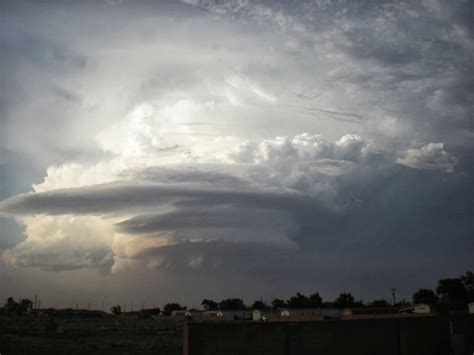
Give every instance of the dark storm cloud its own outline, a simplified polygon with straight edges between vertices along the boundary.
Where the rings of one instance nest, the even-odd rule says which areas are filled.
[[[169,183],[205,183],[210,185],[225,186],[233,188],[242,188],[249,187],[250,181],[228,173],[215,170],[220,168],[219,167],[208,165],[206,170],[206,165],[201,164],[193,168],[192,166],[186,167],[152,167],[139,170],[127,170],[122,172],[121,176],[131,179],[136,179],[143,181]],[[239,170],[234,168],[228,170]]]
[[[245,280],[249,294],[256,290],[324,289],[329,294],[349,288],[361,294],[377,294],[377,290],[403,284],[409,288],[462,272],[473,266],[473,182],[472,141],[474,28],[471,1],[199,1],[122,1],[93,2],[6,1],[1,41],[6,53],[0,60],[3,71],[0,116],[1,192],[0,213],[24,222],[25,236],[9,222],[0,219],[4,263],[57,271],[92,267],[126,273],[136,265],[152,273],[174,273],[178,279],[202,280],[208,290],[214,277],[229,289]],[[136,114],[144,104],[151,108],[151,115]],[[183,281],[174,286],[183,290]]]
[[[243,22],[250,17],[274,26],[284,33],[297,38],[304,38],[306,44],[298,53],[300,57],[313,45],[319,55],[323,54],[329,42],[329,50],[346,54],[350,64],[346,68],[339,68],[331,77],[371,91],[378,110],[383,100],[385,110],[397,113],[401,120],[414,127],[418,137],[468,146],[472,140],[472,115],[474,100],[471,75],[474,69],[472,55],[474,44],[472,19],[473,3],[469,1],[453,1],[448,3],[441,1],[356,1],[348,3],[343,1],[305,1],[296,6],[292,2],[284,1],[270,3],[263,1],[195,1],[185,2],[202,8],[217,16]]]
[[[196,200],[200,204],[204,206],[209,205],[228,204],[258,208],[274,208],[284,204],[289,208],[299,208],[312,205],[312,201],[306,198],[301,194],[292,192],[264,191],[217,189],[159,185],[132,185],[128,183],[116,183],[79,188],[59,190],[48,192],[20,195],[7,199],[0,205],[0,209],[3,213],[16,215],[43,214],[59,215],[64,214],[106,214],[114,212],[131,211],[142,208],[153,207],[174,203],[182,199]]]
[[[159,168],[154,170],[153,179],[166,175],[172,181],[188,182],[188,184],[171,183],[158,185],[124,182],[16,196],[3,202],[0,209],[6,214],[98,214],[106,215],[136,214],[136,216],[116,224],[116,230],[130,234],[150,234],[170,230],[181,231],[211,228],[267,228],[276,230],[285,224],[297,224],[299,232],[292,231],[289,236],[302,246],[310,245],[327,251],[356,248],[363,245],[366,251],[378,248],[379,243],[388,244],[394,250],[401,248],[407,243],[425,242],[430,244],[429,249],[449,242],[449,231],[455,230],[460,242],[469,249],[473,248],[467,236],[472,227],[470,220],[472,209],[469,196],[466,192],[470,187],[472,171],[462,174],[431,173],[379,162],[375,166],[363,165],[342,176],[331,178],[337,180],[338,187],[337,204],[344,208],[334,211],[331,204],[298,192],[282,192],[270,189],[232,189],[233,180],[223,173],[192,170],[189,175],[183,169],[174,177],[171,169],[164,169],[161,175]],[[151,211],[168,206],[173,206],[178,210],[155,212]],[[150,170],[137,173],[133,176],[150,176]],[[218,186],[212,178],[217,176],[222,184]],[[189,181],[184,180],[184,176],[190,176]],[[432,220],[433,215],[437,215],[436,221]]]
[[[250,208],[235,208],[224,205],[216,208],[198,209],[186,209],[160,214],[151,214],[140,215],[121,222],[116,225],[119,231],[129,234],[135,234],[150,233],[169,230],[179,230],[209,228],[228,228],[232,229],[245,228],[257,229],[262,228],[276,228],[291,223],[284,214],[273,211],[259,210],[257,205]]]

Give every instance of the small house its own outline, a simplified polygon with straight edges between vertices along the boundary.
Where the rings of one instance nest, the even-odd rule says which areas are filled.
[[[420,314],[423,313],[430,313],[431,311],[431,309],[429,305],[425,304],[416,304],[415,306],[414,313]]]
[[[222,311],[214,310],[209,310],[211,311],[206,311],[201,315],[201,319],[204,321],[229,321],[234,319],[233,315],[224,315]]]
[[[252,319],[252,313],[246,310],[220,310],[216,313],[217,317],[229,318],[233,318],[235,320],[248,320]]]
[[[266,309],[262,310],[254,309],[252,312],[252,320],[257,321],[266,321],[270,320],[274,317],[279,317],[280,315],[277,310],[270,309]]]
[[[176,317],[184,317],[191,316],[191,313],[189,311],[183,310],[176,310],[171,312],[171,316]]]
[[[343,308],[341,311],[341,316],[345,317],[350,316],[354,315],[353,314],[353,313],[352,309],[348,308]]]
[[[399,318],[400,316],[398,307],[360,307],[358,308],[343,308],[341,311],[341,319],[346,320],[374,319]]]
[[[277,312],[273,312],[275,313],[267,318],[271,321],[307,321],[322,320],[326,317],[332,318],[335,314],[339,315],[339,310],[334,311],[333,309],[315,308],[282,308]]]
[[[290,315],[290,313],[288,309],[281,309],[280,312],[280,316],[285,317],[291,316]]]
[[[257,321],[263,320],[262,319],[262,312],[260,310],[256,309],[255,308],[252,312],[252,320]]]
[[[408,307],[401,308],[399,311],[401,313],[408,313],[423,314],[427,314],[431,313],[431,308],[430,306],[426,304],[421,303],[419,304],[418,304]]]

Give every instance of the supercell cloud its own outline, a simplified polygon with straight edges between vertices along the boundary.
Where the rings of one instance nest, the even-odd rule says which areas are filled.
[[[5,1],[1,43],[6,50],[0,61],[3,73],[0,112],[1,135],[0,270],[9,292],[34,292],[10,275],[26,279],[25,268],[46,275],[51,285],[67,285],[61,274],[99,270],[99,276],[84,276],[84,283],[123,281],[123,288],[131,287],[133,280],[156,280],[170,297],[186,291],[181,281],[193,276],[202,283],[191,298],[227,296],[225,289],[214,286],[247,284],[243,297],[287,295],[298,290],[320,290],[330,298],[338,291],[352,290],[360,297],[385,297],[390,287],[406,284],[405,296],[416,286],[432,287],[431,281],[473,268],[473,142],[472,119],[474,100],[473,64],[474,28],[467,14],[473,12],[471,1],[353,1],[144,1],[111,2]],[[153,297],[151,288],[142,297]],[[288,282],[274,283],[280,277]]]

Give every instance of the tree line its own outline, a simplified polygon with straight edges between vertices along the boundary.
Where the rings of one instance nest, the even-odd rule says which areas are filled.
[[[262,310],[274,308],[356,308],[369,307],[373,308],[386,307],[400,307],[422,303],[430,305],[435,309],[440,312],[455,310],[465,310],[468,304],[474,301],[474,273],[469,271],[462,276],[455,278],[440,279],[435,290],[431,289],[419,289],[412,296],[411,303],[405,300],[401,300],[395,304],[384,299],[378,299],[365,303],[361,300],[356,300],[353,295],[349,292],[340,293],[334,301],[324,301],[318,292],[316,292],[307,296],[298,292],[293,296],[286,300],[275,298],[269,303],[260,300],[256,300],[248,306],[244,304],[243,300],[236,298],[225,299],[219,302],[208,299],[204,299],[201,304],[204,309],[209,311],[218,310],[234,310],[255,309]]]
[[[247,306],[241,298],[228,298],[217,302],[210,299],[202,300],[201,305],[206,311],[229,310],[241,310],[256,309],[260,310],[286,308],[339,308],[386,307],[401,307],[410,305],[410,302],[403,300],[394,304],[384,299],[377,299],[366,303],[361,300],[356,300],[350,292],[340,293],[334,301],[324,301],[318,292],[307,295],[298,292],[286,300],[275,298],[269,303],[265,302],[260,298]],[[417,304],[422,303],[430,305],[437,311],[441,313],[456,310],[466,310],[468,304],[474,301],[474,273],[470,271],[456,278],[439,279],[436,289],[419,289],[412,296],[411,304]],[[33,308],[33,302],[28,299],[22,299],[17,302],[11,296],[0,309],[0,313],[7,313],[22,314],[30,312]],[[173,311],[181,311],[189,309],[178,303],[173,302],[165,305],[162,313],[160,308],[146,309],[137,312],[153,315],[161,314],[171,315]],[[120,304],[111,308],[112,314],[120,314],[122,310]]]

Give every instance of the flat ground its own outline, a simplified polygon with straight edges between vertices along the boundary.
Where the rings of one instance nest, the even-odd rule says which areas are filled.
[[[21,354],[155,354],[174,355],[182,354],[182,323],[177,321],[146,319],[126,319],[112,316],[100,318],[63,318],[28,316],[17,316],[13,317],[0,317],[0,355]]]

